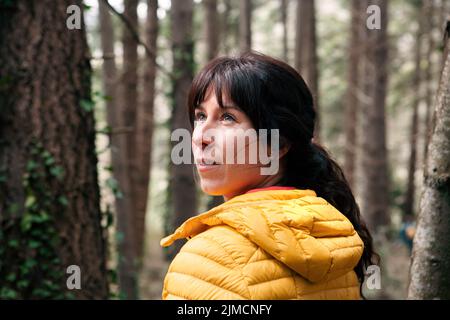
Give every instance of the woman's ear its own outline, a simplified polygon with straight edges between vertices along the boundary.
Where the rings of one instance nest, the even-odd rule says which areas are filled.
[[[280,147],[279,154],[280,161],[287,153],[288,153],[291,147],[291,144],[289,143],[284,143],[282,147]]]
[[[285,138],[281,137],[280,136],[278,152],[278,156],[280,160],[287,154],[291,147],[291,143],[286,140]],[[272,150],[270,146],[267,151],[268,151],[268,156],[270,157],[272,156],[271,152]]]
[[[291,147],[291,144],[285,141],[280,141],[281,146],[279,147],[278,152],[278,157],[280,161],[286,154],[287,154]],[[268,148],[268,156],[271,157],[272,157],[271,150],[272,152],[271,148]]]

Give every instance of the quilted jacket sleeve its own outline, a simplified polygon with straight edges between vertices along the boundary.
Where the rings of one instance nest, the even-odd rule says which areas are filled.
[[[236,240],[236,232],[230,228],[225,226],[216,226],[194,237],[187,242],[176,256],[170,265],[166,276],[164,280],[164,286],[162,294],[162,299],[188,299],[223,300],[250,299],[247,282],[242,272],[242,264],[249,253],[242,249],[242,244]],[[250,251],[255,249],[247,246]]]

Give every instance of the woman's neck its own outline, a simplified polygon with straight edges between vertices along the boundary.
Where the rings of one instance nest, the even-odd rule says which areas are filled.
[[[253,189],[260,189],[269,187],[277,185],[281,180],[282,174],[277,174],[279,175],[268,175],[267,178],[254,185],[250,185],[245,187],[238,191],[230,194],[224,195],[223,194],[224,201],[228,201],[236,196],[243,194]]]

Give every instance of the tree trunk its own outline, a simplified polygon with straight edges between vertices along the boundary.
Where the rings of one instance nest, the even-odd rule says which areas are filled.
[[[345,144],[345,154],[344,171],[347,179],[351,187],[355,187],[354,177],[355,173],[356,151],[357,142],[356,139],[356,131],[358,120],[358,94],[360,90],[360,77],[361,71],[359,67],[361,55],[361,43],[360,26],[363,21],[361,18],[361,13],[360,0],[352,0],[351,5],[351,18],[350,37],[349,52],[350,54],[348,66],[348,85],[346,95],[347,102],[345,108],[345,114],[344,118],[345,122],[345,135],[346,139]]]
[[[377,0],[370,3],[380,6],[381,11],[381,29],[365,29],[364,56],[364,71],[363,84],[364,98],[362,102],[361,123],[364,133],[361,137],[361,157],[362,175],[361,182],[362,212],[365,216],[372,231],[377,231],[380,227],[389,225],[389,189],[387,159],[385,116],[385,106],[387,79],[388,48],[387,31],[387,21],[388,17],[386,0]],[[368,6],[361,5],[364,11]]]
[[[252,33],[251,29],[252,11],[252,0],[241,0],[239,3],[240,7],[239,24],[239,47],[241,52],[245,52],[251,50],[252,46]]]
[[[283,59],[287,64],[288,62],[288,40],[287,33],[288,35],[287,26],[287,14],[288,0],[281,0],[280,6],[281,16],[281,21],[283,28],[283,36],[282,40],[283,44],[283,51],[282,55]]]
[[[230,23],[231,1],[232,0],[224,0],[224,11],[222,15],[221,25],[222,27],[221,33],[221,37],[223,45],[223,50],[226,55],[228,55],[230,51],[229,40],[230,36],[232,36],[231,28]]]
[[[156,63],[156,56],[145,55],[144,60],[145,64],[142,85],[142,100],[137,111],[136,126],[137,124],[136,144],[137,148],[136,153],[137,171],[139,174],[135,176],[134,187],[135,192],[134,203],[136,218],[136,245],[137,257],[139,261],[139,266],[141,265],[144,252],[144,248],[146,231],[146,213],[149,206],[148,199],[150,180],[151,157],[153,130],[155,87],[155,81],[157,68]],[[157,16],[158,0],[148,0],[147,5],[146,40],[146,44],[153,53],[157,54],[158,19]]]
[[[416,37],[415,56],[415,68],[412,85],[415,96],[412,113],[410,140],[410,154],[408,168],[408,176],[406,192],[403,208],[404,217],[414,217],[415,191],[415,178],[417,155],[418,116],[418,110],[421,97],[421,67],[423,30],[425,21],[425,8],[423,3],[418,8],[417,20],[419,23]]]
[[[142,172],[138,172],[136,140],[137,126],[136,122],[138,94],[137,89],[137,65],[138,61],[137,48],[137,43],[128,28],[124,26],[122,37],[123,47],[123,57],[122,92],[119,109],[124,122],[126,149],[123,149],[128,153],[120,155],[125,163],[125,175],[128,181],[124,184],[120,186],[124,197],[129,205],[124,211],[118,211],[118,220],[119,246],[124,249],[119,251],[119,284],[121,297],[127,299],[135,299],[138,297],[137,274],[138,255],[136,242],[137,228],[136,195],[136,182]],[[135,30],[138,30],[137,10],[138,0],[124,0],[124,14]]]
[[[193,70],[194,66],[193,55],[192,17],[193,13],[193,1],[190,0],[172,2],[171,13],[172,25],[171,23],[172,37],[173,67],[175,76],[173,82],[173,110],[171,122],[171,133],[176,129],[184,128],[190,130],[191,128],[186,107],[188,93],[193,77]],[[192,164],[185,164],[175,165],[171,160],[170,167],[170,185],[171,203],[172,231],[181,224],[188,218],[197,214],[197,195],[196,186],[193,175],[194,168]],[[169,248],[169,257],[173,257],[179,250],[183,244],[182,241],[179,241]],[[178,142],[171,142],[173,147]]]
[[[428,18],[430,19],[425,19],[424,32],[426,36],[427,40],[427,48],[426,59],[427,63],[426,68],[424,71],[424,80],[426,88],[425,99],[425,106],[424,135],[423,158],[423,162],[425,166],[428,150],[428,145],[430,130],[431,114],[432,110],[433,88],[432,83],[433,85],[431,74],[432,76],[434,68],[433,59],[433,52],[436,50],[433,35],[434,27],[433,18]],[[434,1],[424,1],[425,11],[426,12],[425,17],[433,17],[435,13]]]
[[[134,292],[136,287],[135,278],[131,275],[135,274],[134,267],[131,262],[134,260],[132,242],[128,241],[129,237],[133,232],[131,222],[131,217],[126,216],[131,205],[131,200],[129,196],[123,196],[123,193],[130,189],[130,184],[127,172],[127,136],[120,131],[126,126],[122,114],[122,110],[117,92],[118,85],[117,72],[114,51],[114,30],[109,11],[103,0],[99,0],[99,10],[101,43],[104,59],[102,68],[103,74],[103,87],[104,93],[108,98],[105,102],[108,126],[110,127],[110,138],[111,160],[113,171],[113,175],[119,187],[115,192],[115,212],[117,219],[117,233],[121,235],[128,235],[126,239],[122,237],[118,237],[118,247],[119,257],[124,257],[124,259],[119,258],[118,269],[120,290],[130,292]]]
[[[435,105],[435,123],[433,127],[431,138],[429,142],[428,163],[424,176],[424,187],[421,198],[421,205],[413,247],[412,262],[410,272],[410,282],[408,294],[409,299],[450,299],[450,213],[450,87],[450,20],[448,20],[446,29],[444,58],[445,64],[441,74],[440,84]]]
[[[95,126],[91,96],[91,71],[84,22],[79,29],[69,30],[66,24],[67,8],[74,4],[82,8],[82,1],[21,1],[3,2],[0,6],[0,216],[0,299],[16,298],[21,299],[57,299],[73,297],[81,299],[106,299],[108,295],[105,231],[101,224],[102,216],[99,202],[100,198],[97,177],[97,161],[95,145]],[[68,290],[66,269],[72,265],[80,267],[81,290]]]
[[[305,80],[313,95],[316,114],[316,124],[314,136],[315,141],[318,141],[320,137],[320,119],[318,91],[318,62],[316,50],[315,2],[314,0],[298,0],[297,5],[297,14],[296,21],[297,25],[296,29],[295,58],[295,66]]]
[[[211,60],[216,57],[218,53],[220,34],[219,35],[220,29],[218,23],[219,19],[217,8],[217,0],[205,0],[204,3],[206,19],[205,28],[206,33],[207,51],[207,61]]]

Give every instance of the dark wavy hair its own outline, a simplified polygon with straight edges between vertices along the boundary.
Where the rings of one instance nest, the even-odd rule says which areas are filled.
[[[280,146],[289,145],[289,149],[283,160],[285,168],[283,177],[278,185],[314,190],[318,196],[322,197],[344,214],[351,222],[364,243],[363,255],[354,270],[360,282],[360,290],[363,297],[362,288],[365,276],[365,269],[370,265],[379,263],[379,257],[373,250],[372,238],[360,214],[359,207],[341,168],[331,157],[324,147],[317,143],[313,142],[316,114],[312,95],[305,82],[298,72],[288,64],[263,54],[255,52],[248,52],[235,57],[219,57],[209,62],[196,76],[193,81],[188,98],[189,115],[192,125],[194,121],[194,109],[203,101],[210,86],[214,89],[219,105],[223,107],[222,93],[227,95],[251,120],[255,129],[278,129],[280,136]]]

